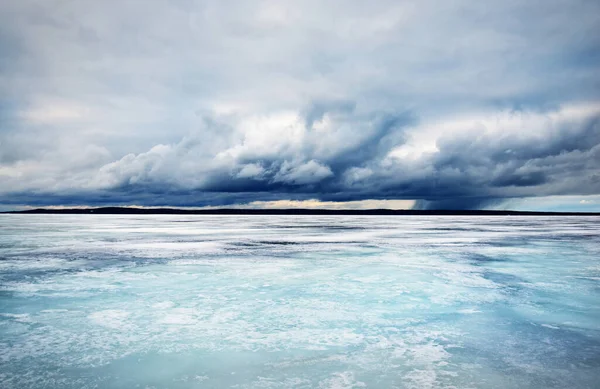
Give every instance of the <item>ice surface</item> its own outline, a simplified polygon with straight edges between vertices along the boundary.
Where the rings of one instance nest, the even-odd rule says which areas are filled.
[[[520,217],[212,216],[6,215],[0,215],[0,388],[567,388],[596,388],[600,379],[600,225],[594,217]]]

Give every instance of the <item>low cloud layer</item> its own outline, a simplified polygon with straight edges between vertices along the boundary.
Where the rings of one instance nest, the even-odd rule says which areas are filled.
[[[140,2],[36,2],[23,0],[3,2],[0,8],[0,202],[6,206],[33,205],[126,205],[217,206],[237,204],[315,204],[305,201],[346,202],[353,201],[404,200],[418,208],[473,209],[515,204],[515,199],[600,195],[600,45],[597,1],[573,1],[480,3],[456,2],[442,6],[433,2],[261,2],[162,1]]]

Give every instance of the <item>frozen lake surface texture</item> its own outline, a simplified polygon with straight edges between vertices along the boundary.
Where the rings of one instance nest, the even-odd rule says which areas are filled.
[[[599,388],[600,382],[600,219],[592,217],[246,216],[0,215],[0,388]]]

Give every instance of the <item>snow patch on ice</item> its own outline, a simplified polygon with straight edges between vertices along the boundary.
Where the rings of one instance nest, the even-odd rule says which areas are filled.
[[[88,318],[95,323],[95,324],[114,329],[118,329],[123,327],[127,318],[131,313],[122,310],[110,309],[106,310],[94,312],[89,315]]]
[[[345,371],[346,372],[336,373],[329,378],[319,382],[319,388],[324,389],[346,389],[359,388],[366,387],[366,383],[356,380],[353,372]]]

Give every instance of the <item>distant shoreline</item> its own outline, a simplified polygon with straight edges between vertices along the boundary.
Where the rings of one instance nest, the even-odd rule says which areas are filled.
[[[231,208],[215,209],[189,209],[167,208],[139,208],[117,207],[102,207],[96,208],[36,209],[17,211],[0,212],[4,214],[92,214],[117,215],[121,214],[130,215],[254,215],[359,215],[400,216],[418,215],[423,216],[441,216],[445,215],[464,216],[600,216],[598,212],[540,212],[497,210],[404,210],[379,209],[359,210],[313,209],[235,209]]]

